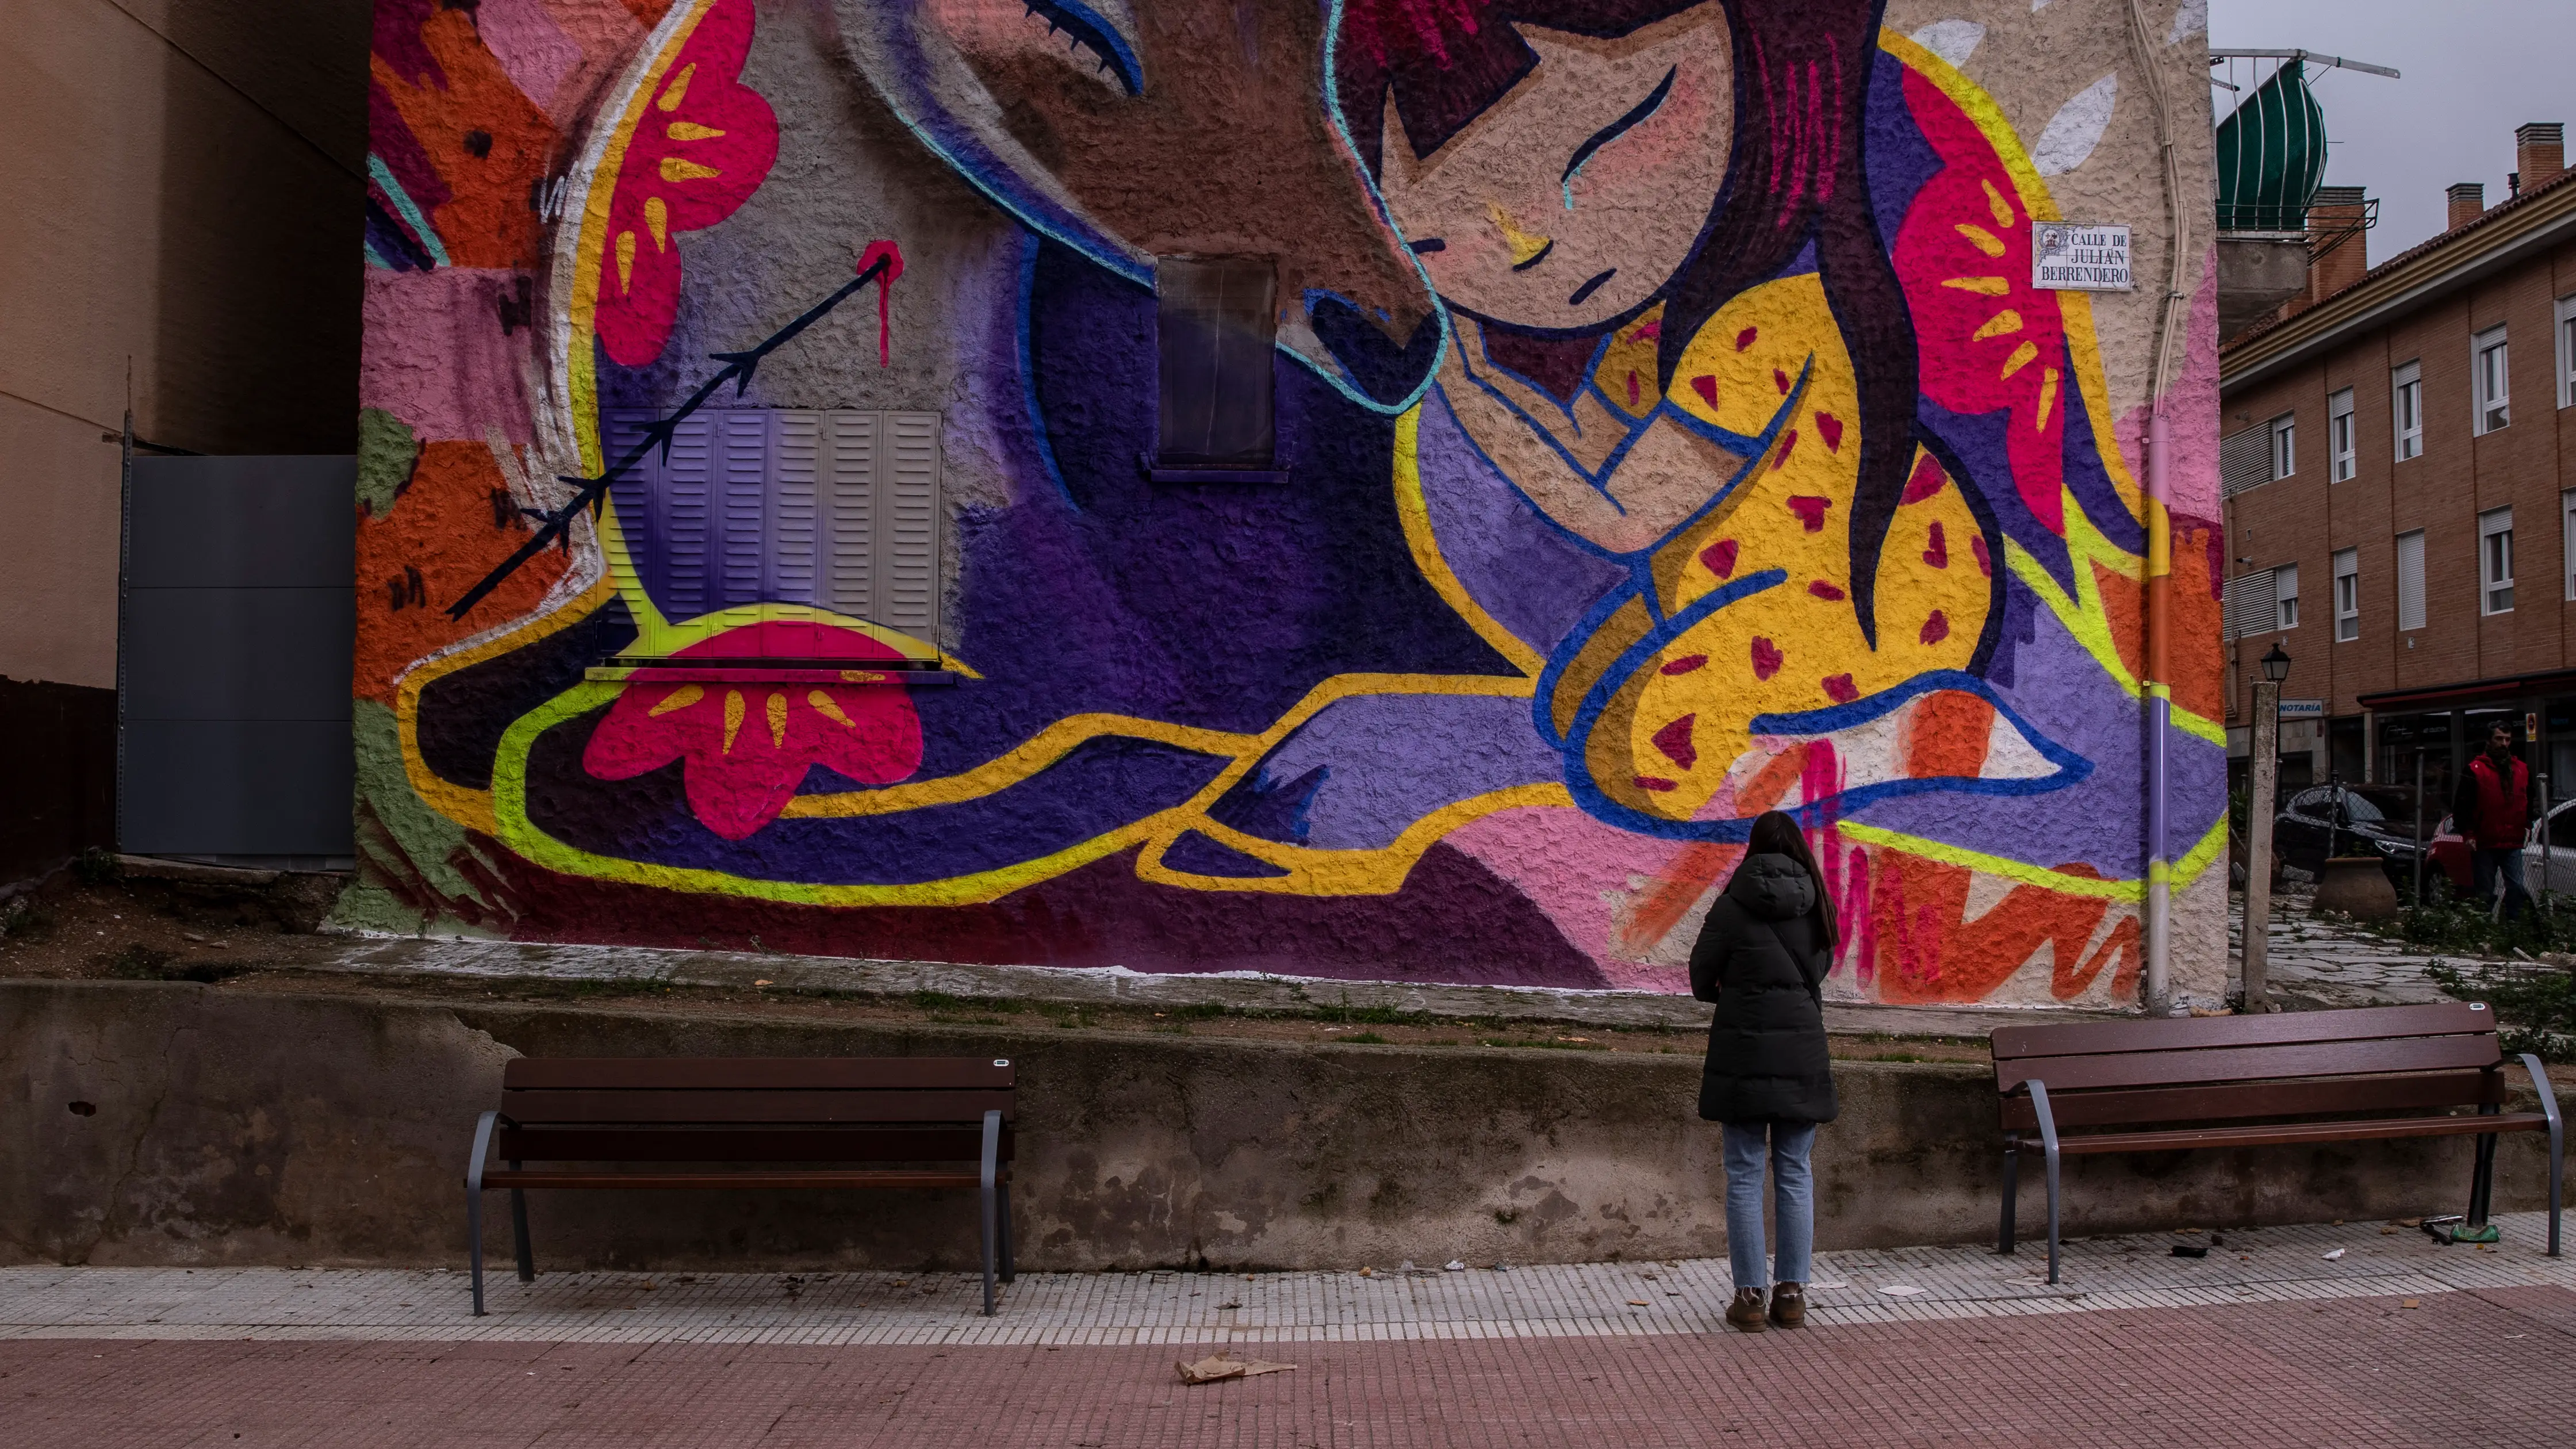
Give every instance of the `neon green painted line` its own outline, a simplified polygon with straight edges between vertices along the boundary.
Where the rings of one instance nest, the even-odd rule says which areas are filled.
[[[2136,903],[2144,898],[2146,883],[2079,876],[1858,822],[1842,821],[1836,827],[1851,839],[2069,894]],[[2169,883],[2186,884],[2209,866],[2224,847],[2225,827],[2222,819],[2202,841],[2170,868]]]

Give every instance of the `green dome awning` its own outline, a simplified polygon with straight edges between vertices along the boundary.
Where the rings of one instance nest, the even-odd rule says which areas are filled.
[[[2306,213],[2327,167],[2327,141],[2322,112],[2304,78],[2303,63],[2291,59],[2262,83],[2217,128],[2218,226],[2221,231],[2300,232],[2306,230]]]

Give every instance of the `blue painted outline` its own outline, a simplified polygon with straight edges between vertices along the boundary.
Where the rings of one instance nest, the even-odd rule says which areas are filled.
[[[1145,84],[1141,63],[1123,35],[1083,0],[1021,0],[1031,14],[1048,22],[1050,35],[1059,27],[1103,60],[1104,64],[1116,67],[1121,84],[1131,97],[1141,95]]]
[[[1051,439],[1046,426],[1034,371],[1032,335],[1036,270],[1043,239],[1033,231],[1024,231],[1017,300],[1019,312],[1016,330],[1017,365],[1033,446],[1047,477],[1062,502],[1079,513],[1080,505],[1074,500],[1053,451]]]

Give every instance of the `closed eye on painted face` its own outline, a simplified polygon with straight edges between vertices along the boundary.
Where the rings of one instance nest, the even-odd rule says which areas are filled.
[[[1481,318],[1544,331],[1597,330],[1648,305],[1689,259],[1727,172],[1734,117],[1733,36],[1723,7],[1713,0],[1622,36],[1605,40],[1521,24],[1516,27],[1539,61],[1527,75],[1430,155],[1417,157],[1390,96],[1381,115],[1382,190],[1403,235],[1438,243],[1416,247],[1438,293],[1453,306]]]

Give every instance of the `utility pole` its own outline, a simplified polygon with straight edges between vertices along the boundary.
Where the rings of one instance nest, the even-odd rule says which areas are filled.
[[[2271,899],[2272,843],[2278,768],[2278,706],[2280,683],[2268,678],[2253,681],[2250,754],[2251,788],[2249,804],[2247,869],[2241,963],[2245,1013],[2270,1012],[2266,957]]]

